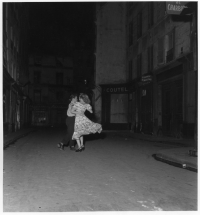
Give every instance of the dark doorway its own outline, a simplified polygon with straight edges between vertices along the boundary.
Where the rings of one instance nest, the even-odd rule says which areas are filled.
[[[162,88],[162,122],[163,134],[165,135],[172,136],[176,136],[180,134],[182,126],[183,118],[183,88],[182,79],[180,80],[174,81],[163,85]]]
[[[144,133],[148,134],[152,134],[153,132],[153,125],[152,116],[153,112],[152,105],[152,92],[153,94],[152,88],[152,84],[150,84],[143,86],[140,90],[140,107],[139,114],[140,112],[141,131]]]

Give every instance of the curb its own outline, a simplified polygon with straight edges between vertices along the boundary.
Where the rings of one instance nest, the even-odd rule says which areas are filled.
[[[4,149],[8,148],[9,146],[13,144],[19,139],[23,137],[28,135],[30,133],[36,131],[36,129],[33,129],[33,130],[25,132],[24,133],[12,138],[12,139],[5,142],[3,148]]]
[[[197,168],[193,167],[192,166],[192,165],[186,163],[188,162],[182,163],[178,162],[167,159],[164,158],[159,156],[159,155],[154,154],[153,157],[157,160],[168,164],[173,166],[189,170],[197,173],[198,172]]]

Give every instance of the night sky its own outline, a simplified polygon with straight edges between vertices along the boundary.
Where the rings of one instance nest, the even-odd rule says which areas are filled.
[[[32,52],[54,54],[70,54],[70,50],[84,46],[88,48],[94,47],[95,35],[94,29],[95,13],[95,2],[33,2],[28,4],[30,13],[29,12],[30,27],[29,36],[30,40],[29,45],[29,51]]]

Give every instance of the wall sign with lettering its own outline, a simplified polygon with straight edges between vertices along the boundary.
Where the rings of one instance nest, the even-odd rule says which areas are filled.
[[[189,2],[182,2],[184,1],[180,2],[180,1],[175,2],[177,1],[171,2],[172,1],[167,1],[166,4],[166,10],[167,14],[169,14],[180,15],[184,8],[187,8],[187,6],[184,6]]]
[[[129,87],[127,86],[102,86],[104,94],[105,93],[129,93]]]

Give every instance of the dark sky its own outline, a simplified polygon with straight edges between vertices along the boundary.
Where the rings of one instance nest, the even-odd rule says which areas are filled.
[[[84,42],[85,46],[90,47],[94,47],[94,38],[95,40],[94,28],[95,6],[95,2],[31,2],[33,3],[28,3],[30,12],[30,46],[29,50],[38,52],[67,54],[72,46],[73,48],[78,47]]]

